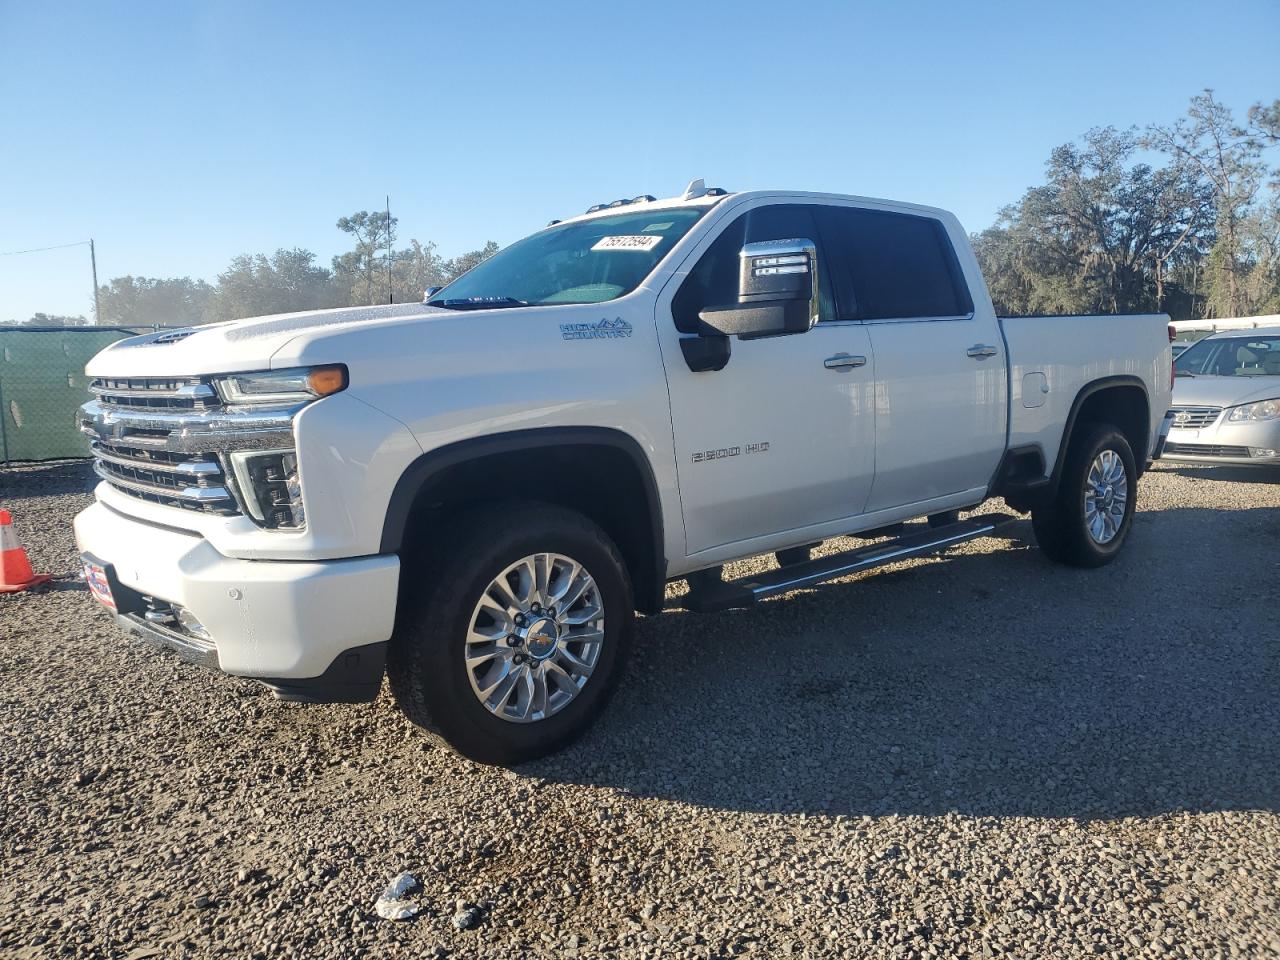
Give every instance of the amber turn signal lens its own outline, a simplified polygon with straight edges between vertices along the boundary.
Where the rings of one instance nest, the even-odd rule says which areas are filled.
[[[311,392],[318,396],[326,396],[343,390],[347,385],[347,372],[345,367],[340,365],[313,368],[307,375],[307,381]]]

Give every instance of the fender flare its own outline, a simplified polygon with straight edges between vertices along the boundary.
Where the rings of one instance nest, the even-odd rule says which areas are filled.
[[[1150,411],[1150,395],[1144,382],[1135,375],[1113,375],[1089,382],[1078,390],[1068,414],[1052,468],[1047,470],[1045,452],[1039,442],[1007,449],[990,488],[991,495],[1005,496],[1016,509],[1030,509],[1032,504],[1055,497],[1081,408],[1088,398],[1104,390],[1120,387],[1136,387],[1141,390]],[[1039,469],[1033,474],[1026,471],[1027,461],[1038,461]],[[1141,466],[1145,461],[1145,451],[1135,451],[1135,457]]]
[[[430,450],[417,458],[403,471],[394,488],[387,507],[380,544],[380,553],[398,553],[402,548],[410,514],[419,494],[436,477],[445,471],[469,461],[492,455],[549,448],[581,446],[613,448],[624,453],[637,469],[646,496],[653,558],[653,570],[636,572],[637,608],[647,612],[654,607],[655,597],[642,596],[639,588],[648,580],[650,589],[645,593],[656,593],[657,610],[661,608],[666,576],[666,562],[662,504],[652,466],[639,442],[628,434],[614,428],[581,426],[534,428],[473,437]]]
[[[1050,490],[1056,492],[1064,465],[1066,454],[1073,436],[1079,412],[1086,400],[1091,396],[1104,390],[1117,387],[1137,387],[1142,393],[1148,407],[1148,422],[1146,428],[1149,434],[1150,396],[1144,381],[1135,375],[1113,375],[1089,382],[1080,388],[1072,404],[1050,478]],[[1141,471],[1146,459],[1146,450],[1134,450],[1134,456]]]

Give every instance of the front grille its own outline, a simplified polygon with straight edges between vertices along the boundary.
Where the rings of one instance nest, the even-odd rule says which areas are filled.
[[[1175,429],[1202,429],[1211,425],[1217,421],[1222,411],[1222,407],[1210,406],[1182,406],[1172,408],[1170,412],[1174,414],[1172,426]]]
[[[95,473],[115,489],[131,497],[162,505],[211,514],[234,515],[240,512],[221,458],[213,451],[175,451],[168,446],[171,437],[182,434],[187,427],[198,424],[200,415],[215,414],[222,408],[217,393],[209,383],[195,378],[96,378],[90,385],[100,415],[118,422],[107,435],[89,428]]]
[[[90,382],[89,390],[105,405],[128,409],[157,410],[205,410],[220,406],[219,396],[211,385],[198,379],[142,378],[97,378]]]
[[[1164,451],[1169,454],[1182,454],[1195,456],[1214,457],[1235,457],[1248,458],[1250,454],[1249,448],[1245,446],[1181,443],[1167,442]]]

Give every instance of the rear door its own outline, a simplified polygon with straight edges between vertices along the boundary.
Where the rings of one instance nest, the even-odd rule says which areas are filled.
[[[822,226],[841,316],[862,322],[869,333],[875,360],[876,453],[875,478],[866,508],[868,512],[913,505],[926,509],[929,501],[965,493],[983,497],[1004,451],[1007,410],[1007,385],[1003,342],[994,313],[989,307],[976,311],[943,221],[924,215],[850,206],[823,207]]]

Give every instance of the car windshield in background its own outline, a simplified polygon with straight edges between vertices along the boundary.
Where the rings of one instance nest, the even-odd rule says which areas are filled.
[[[1204,339],[1191,346],[1176,359],[1174,364],[1176,373],[1181,376],[1280,376],[1280,336],[1240,337]]]
[[[515,306],[606,302],[624,295],[637,287],[703,213],[700,209],[660,209],[641,212],[632,212],[554,226],[515,243],[481,263],[438,292],[428,303],[454,309],[485,309]]]

